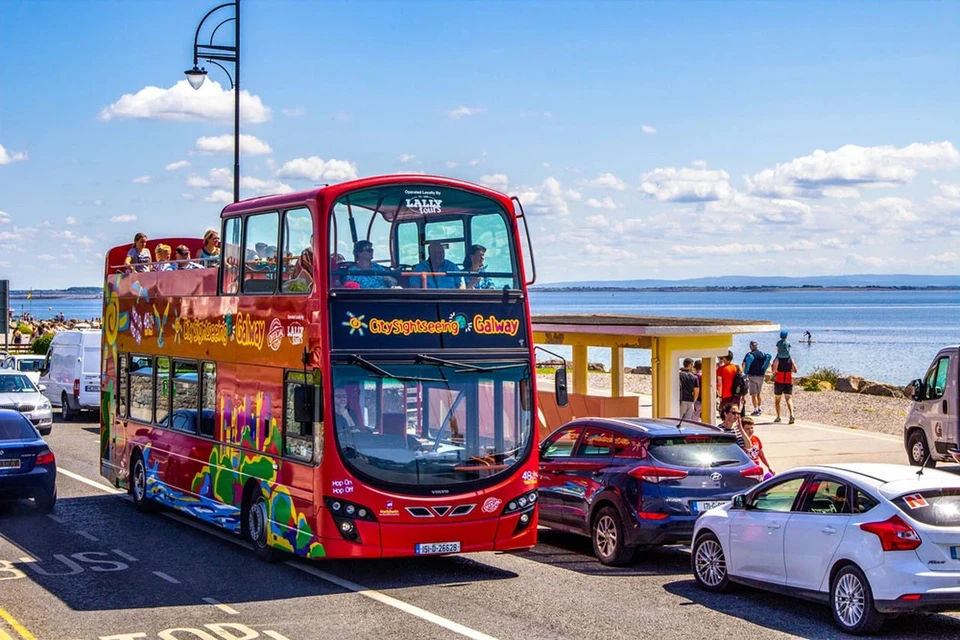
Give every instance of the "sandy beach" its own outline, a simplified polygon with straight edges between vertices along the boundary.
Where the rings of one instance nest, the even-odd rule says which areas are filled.
[[[900,435],[911,401],[906,398],[893,398],[832,391],[809,392],[804,390],[796,384],[793,398],[796,418],[835,426],[896,435]],[[628,393],[649,395],[651,391],[651,376],[639,374],[625,374],[625,385]],[[763,415],[754,418],[758,424],[771,423],[775,415],[774,407],[773,384],[764,383],[762,398]],[[599,373],[588,373],[588,384],[592,393],[609,394],[611,379],[609,374]],[[552,375],[538,375],[539,389],[552,389]],[[786,407],[782,405],[782,417],[786,423]],[[753,410],[748,397],[748,412]],[[568,386],[572,390],[572,378]]]

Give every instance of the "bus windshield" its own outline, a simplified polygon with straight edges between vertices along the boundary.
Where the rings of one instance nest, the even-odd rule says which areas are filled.
[[[497,290],[518,288],[517,264],[507,212],[494,200],[482,195],[446,186],[406,184],[382,186],[348,193],[335,201],[330,220],[330,288],[379,289],[385,288]]]
[[[333,411],[338,449],[347,466],[373,484],[388,488],[436,488],[484,480],[505,474],[525,459],[530,450],[532,430],[529,362],[520,361],[446,362],[424,356],[421,362],[354,359],[352,364],[333,364]]]

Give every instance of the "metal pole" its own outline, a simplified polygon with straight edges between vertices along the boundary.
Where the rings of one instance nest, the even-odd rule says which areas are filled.
[[[234,155],[234,203],[240,200],[239,194],[240,186],[239,162],[240,150],[240,89],[241,85],[240,78],[240,0],[235,0],[235,76],[234,88],[235,98]]]

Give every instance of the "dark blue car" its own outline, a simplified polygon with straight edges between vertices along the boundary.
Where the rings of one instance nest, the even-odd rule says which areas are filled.
[[[595,554],[602,563],[614,565],[629,563],[636,549],[689,541],[698,515],[759,483],[763,472],[737,444],[734,436],[713,426],[668,419],[612,418],[582,418],[564,425],[545,439],[540,449],[539,523],[548,527],[592,537]]]
[[[54,454],[45,441],[31,423],[17,411],[6,409],[0,409],[0,499],[14,499],[33,498],[37,506],[44,511],[52,511],[57,499],[56,478],[57,474]]]

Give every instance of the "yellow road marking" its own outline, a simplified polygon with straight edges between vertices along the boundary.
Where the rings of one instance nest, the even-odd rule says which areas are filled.
[[[1,628],[0,629],[0,640],[13,640],[13,638],[9,635]]]
[[[25,640],[36,640],[35,636],[34,636],[4,609],[0,608],[0,616]],[[6,640],[10,638],[0,629],[0,638]]]

